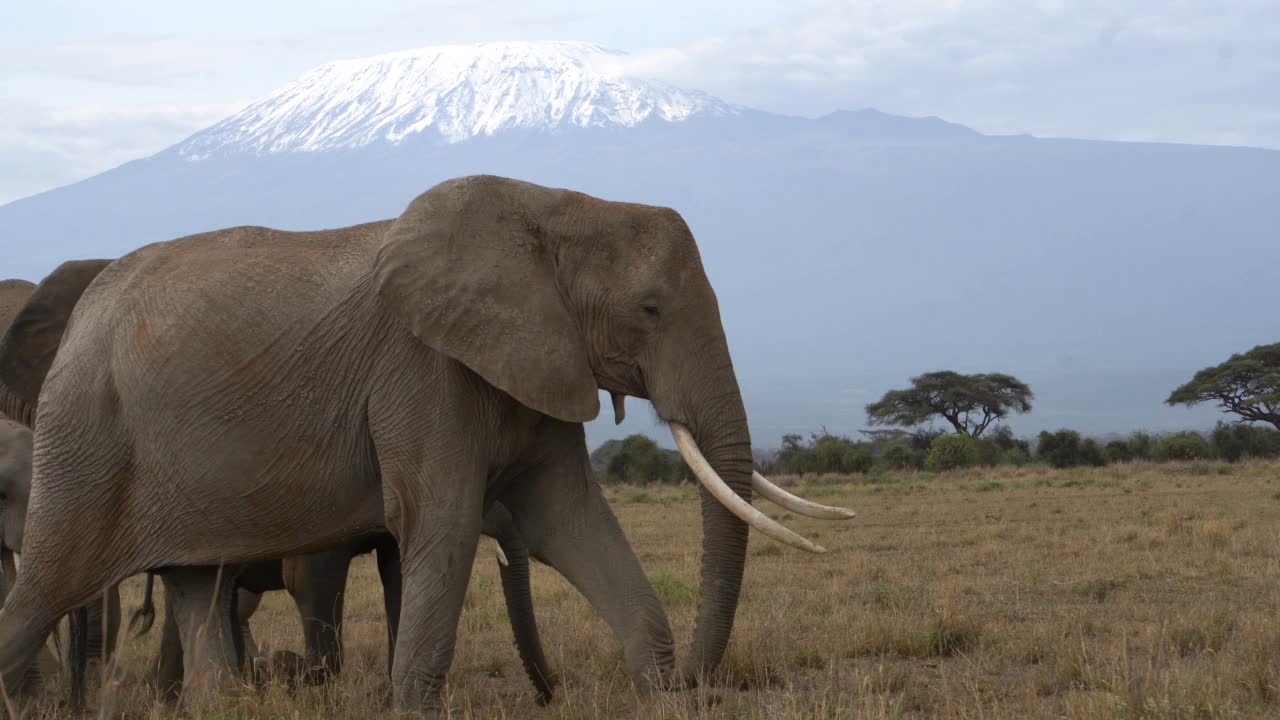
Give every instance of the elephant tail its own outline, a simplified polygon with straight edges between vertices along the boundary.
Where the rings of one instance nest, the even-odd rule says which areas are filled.
[[[155,572],[147,572],[142,605],[134,610],[131,614],[128,627],[134,637],[140,637],[149,632],[155,621],[154,588]]]
[[[69,666],[70,703],[72,711],[78,713],[85,708],[86,676],[88,657],[89,624],[87,607],[79,607],[71,611],[69,618],[69,645],[68,654]]]

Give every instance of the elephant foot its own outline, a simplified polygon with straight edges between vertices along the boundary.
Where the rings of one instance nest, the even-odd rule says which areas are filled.
[[[24,700],[40,700],[49,690],[57,688],[60,671],[59,664],[47,647],[42,649],[27,667],[17,685],[15,695]]]
[[[395,704],[406,714],[416,720],[442,720],[450,715],[444,705],[442,691],[444,677],[436,679],[411,679],[397,683],[394,689]]]

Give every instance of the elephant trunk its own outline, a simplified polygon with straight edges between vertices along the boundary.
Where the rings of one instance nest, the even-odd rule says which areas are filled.
[[[703,537],[698,613],[690,652],[681,671],[682,680],[689,685],[696,684],[701,677],[714,671],[724,654],[734,621],[745,564],[749,526],[726,507],[703,483],[700,492]],[[693,421],[691,431],[692,439],[712,470],[734,494],[747,503],[751,501],[753,467],[750,437],[745,410],[734,378],[731,391],[722,395],[709,408],[715,418],[713,422]]]

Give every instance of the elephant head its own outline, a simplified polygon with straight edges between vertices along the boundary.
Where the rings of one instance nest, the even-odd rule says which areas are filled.
[[[702,554],[699,609],[691,651],[681,676],[687,683],[714,669],[724,653],[733,624],[745,562],[749,526],[790,545],[814,552],[823,550],[750,507],[753,485],[768,497],[808,514],[846,518],[852,512],[808,504],[754,474],[749,425],[714,292],[704,271],[694,236],[680,215],[670,208],[606,201],[580,193],[491,176],[474,176],[443,182],[417,197],[387,232],[378,253],[374,276],[382,302],[424,343],[464,363],[480,377],[528,407],[566,422],[586,422],[600,413],[599,390],[609,391],[620,422],[626,395],[649,400],[701,482]]]
[[[37,286],[31,286],[21,304],[8,320],[0,316],[4,333],[0,341],[0,410],[12,419],[34,428],[39,394],[57,351],[71,315],[80,297],[91,282],[112,260],[76,260],[62,263]],[[0,283],[0,298],[3,298],[4,283]],[[0,299],[0,313],[4,306]]]

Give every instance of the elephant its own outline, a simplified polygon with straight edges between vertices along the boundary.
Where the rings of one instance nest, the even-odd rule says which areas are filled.
[[[393,537],[382,533],[337,548],[287,559],[257,562],[238,577],[238,604],[232,620],[241,630],[248,646],[253,646],[248,624],[263,592],[288,589],[297,603],[303,620],[306,656],[299,664],[304,670],[304,682],[323,683],[328,672],[337,672],[341,665],[340,640],[343,595],[348,565],[355,555],[376,551],[387,600],[389,663],[394,654],[395,627],[399,613],[399,559]],[[536,691],[538,704],[549,703],[557,681],[542,649],[531,604],[527,552],[506,509],[496,504],[485,516],[484,533],[498,540],[507,562],[501,564],[504,592],[520,657]],[[11,551],[19,552],[31,471],[32,432],[0,415],[0,498],[5,498],[3,519],[6,583],[13,583],[14,575]],[[42,283],[37,302],[49,308],[51,289],[58,289],[58,297],[72,302],[110,260],[71,261],[59,267]],[[113,586],[108,594],[107,636],[102,636],[103,610],[96,604],[88,610],[87,636],[80,665],[108,657],[119,629],[119,590]],[[181,685],[183,667],[175,617],[166,613],[155,679],[163,697],[171,697]],[[38,286],[23,280],[0,281],[0,330],[5,329],[36,291]],[[154,618],[152,595],[154,576],[149,572],[143,608],[130,623],[139,635],[146,632]],[[61,341],[62,322],[45,322],[43,330],[55,346]],[[42,379],[47,366],[27,366],[21,376],[25,379],[34,371]]]
[[[715,297],[689,227],[674,209],[614,201],[508,178],[479,175],[443,181],[414,198],[398,218],[337,229],[299,232],[240,226],[147,245],[117,260],[100,273],[74,308],[43,388],[25,550],[45,572],[20,574],[0,618],[0,669],[7,687],[60,616],[133,573],[162,569],[167,598],[174,603],[186,659],[184,691],[193,701],[215,697],[236,673],[229,583],[218,583],[220,568],[310,552],[385,529],[400,550],[403,588],[392,680],[396,705],[424,717],[438,717],[484,512],[501,501],[528,547],[584,594],[621,642],[627,673],[640,688],[690,687],[717,667],[729,640],[745,566],[748,528],[809,552],[825,551],[750,505],[753,488],[769,499],[802,502],[753,471],[749,426]],[[600,391],[609,392],[620,416],[626,396],[649,400],[701,484],[702,542],[700,597],[691,650],[679,670],[666,613],[591,473],[583,424],[600,413]],[[10,356],[34,340],[12,332],[0,346],[0,380]],[[202,653],[192,656],[194,634],[203,629]],[[81,532],[58,532],[72,521]]]
[[[30,489],[33,437],[30,428],[35,422],[35,403],[25,403],[0,380],[0,561],[4,575],[0,589],[0,607],[4,602],[8,589],[15,581],[17,570],[14,555],[21,553],[26,504]],[[47,295],[46,285],[59,287],[59,296],[74,299],[108,261],[90,260],[67,263],[57,269],[39,285],[19,279],[0,280],[0,335],[5,334],[13,321],[29,302],[43,303]],[[87,609],[87,642],[84,650],[87,661],[109,659],[119,628],[119,590],[113,586],[106,593],[107,608],[96,602]],[[45,648],[36,663],[27,669],[26,683],[32,685],[43,682],[54,673],[50,670],[56,664]]]
[[[319,685],[342,669],[341,630],[346,577],[351,559],[360,554],[375,552],[383,586],[388,633],[388,673],[394,661],[395,637],[399,616],[399,594],[400,572],[397,549],[391,535],[382,533],[333,549],[308,555],[253,563],[238,577],[235,624],[239,626],[245,650],[255,647],[248,623],[265,591],[288,590],[295,600],[304,625],[305,657],[300,661],[303,682]],[[529,552],[516,531],[510,513],[498,502],[484,516],[481,533],[498,541],[500,575],[517,651],[536,693],[535,701],[543,707],[551,701],[558,680],[543,651],[533,610],[529,576]],[[176,617],[166,606],[156,684],[167,699],[175,698],[182,682],[183,664]],[[149,573],[142,607],[134,614],[143,634],[154,616],[153,573]],[[251,658],[241,653],[240,664],[246,665]]]

